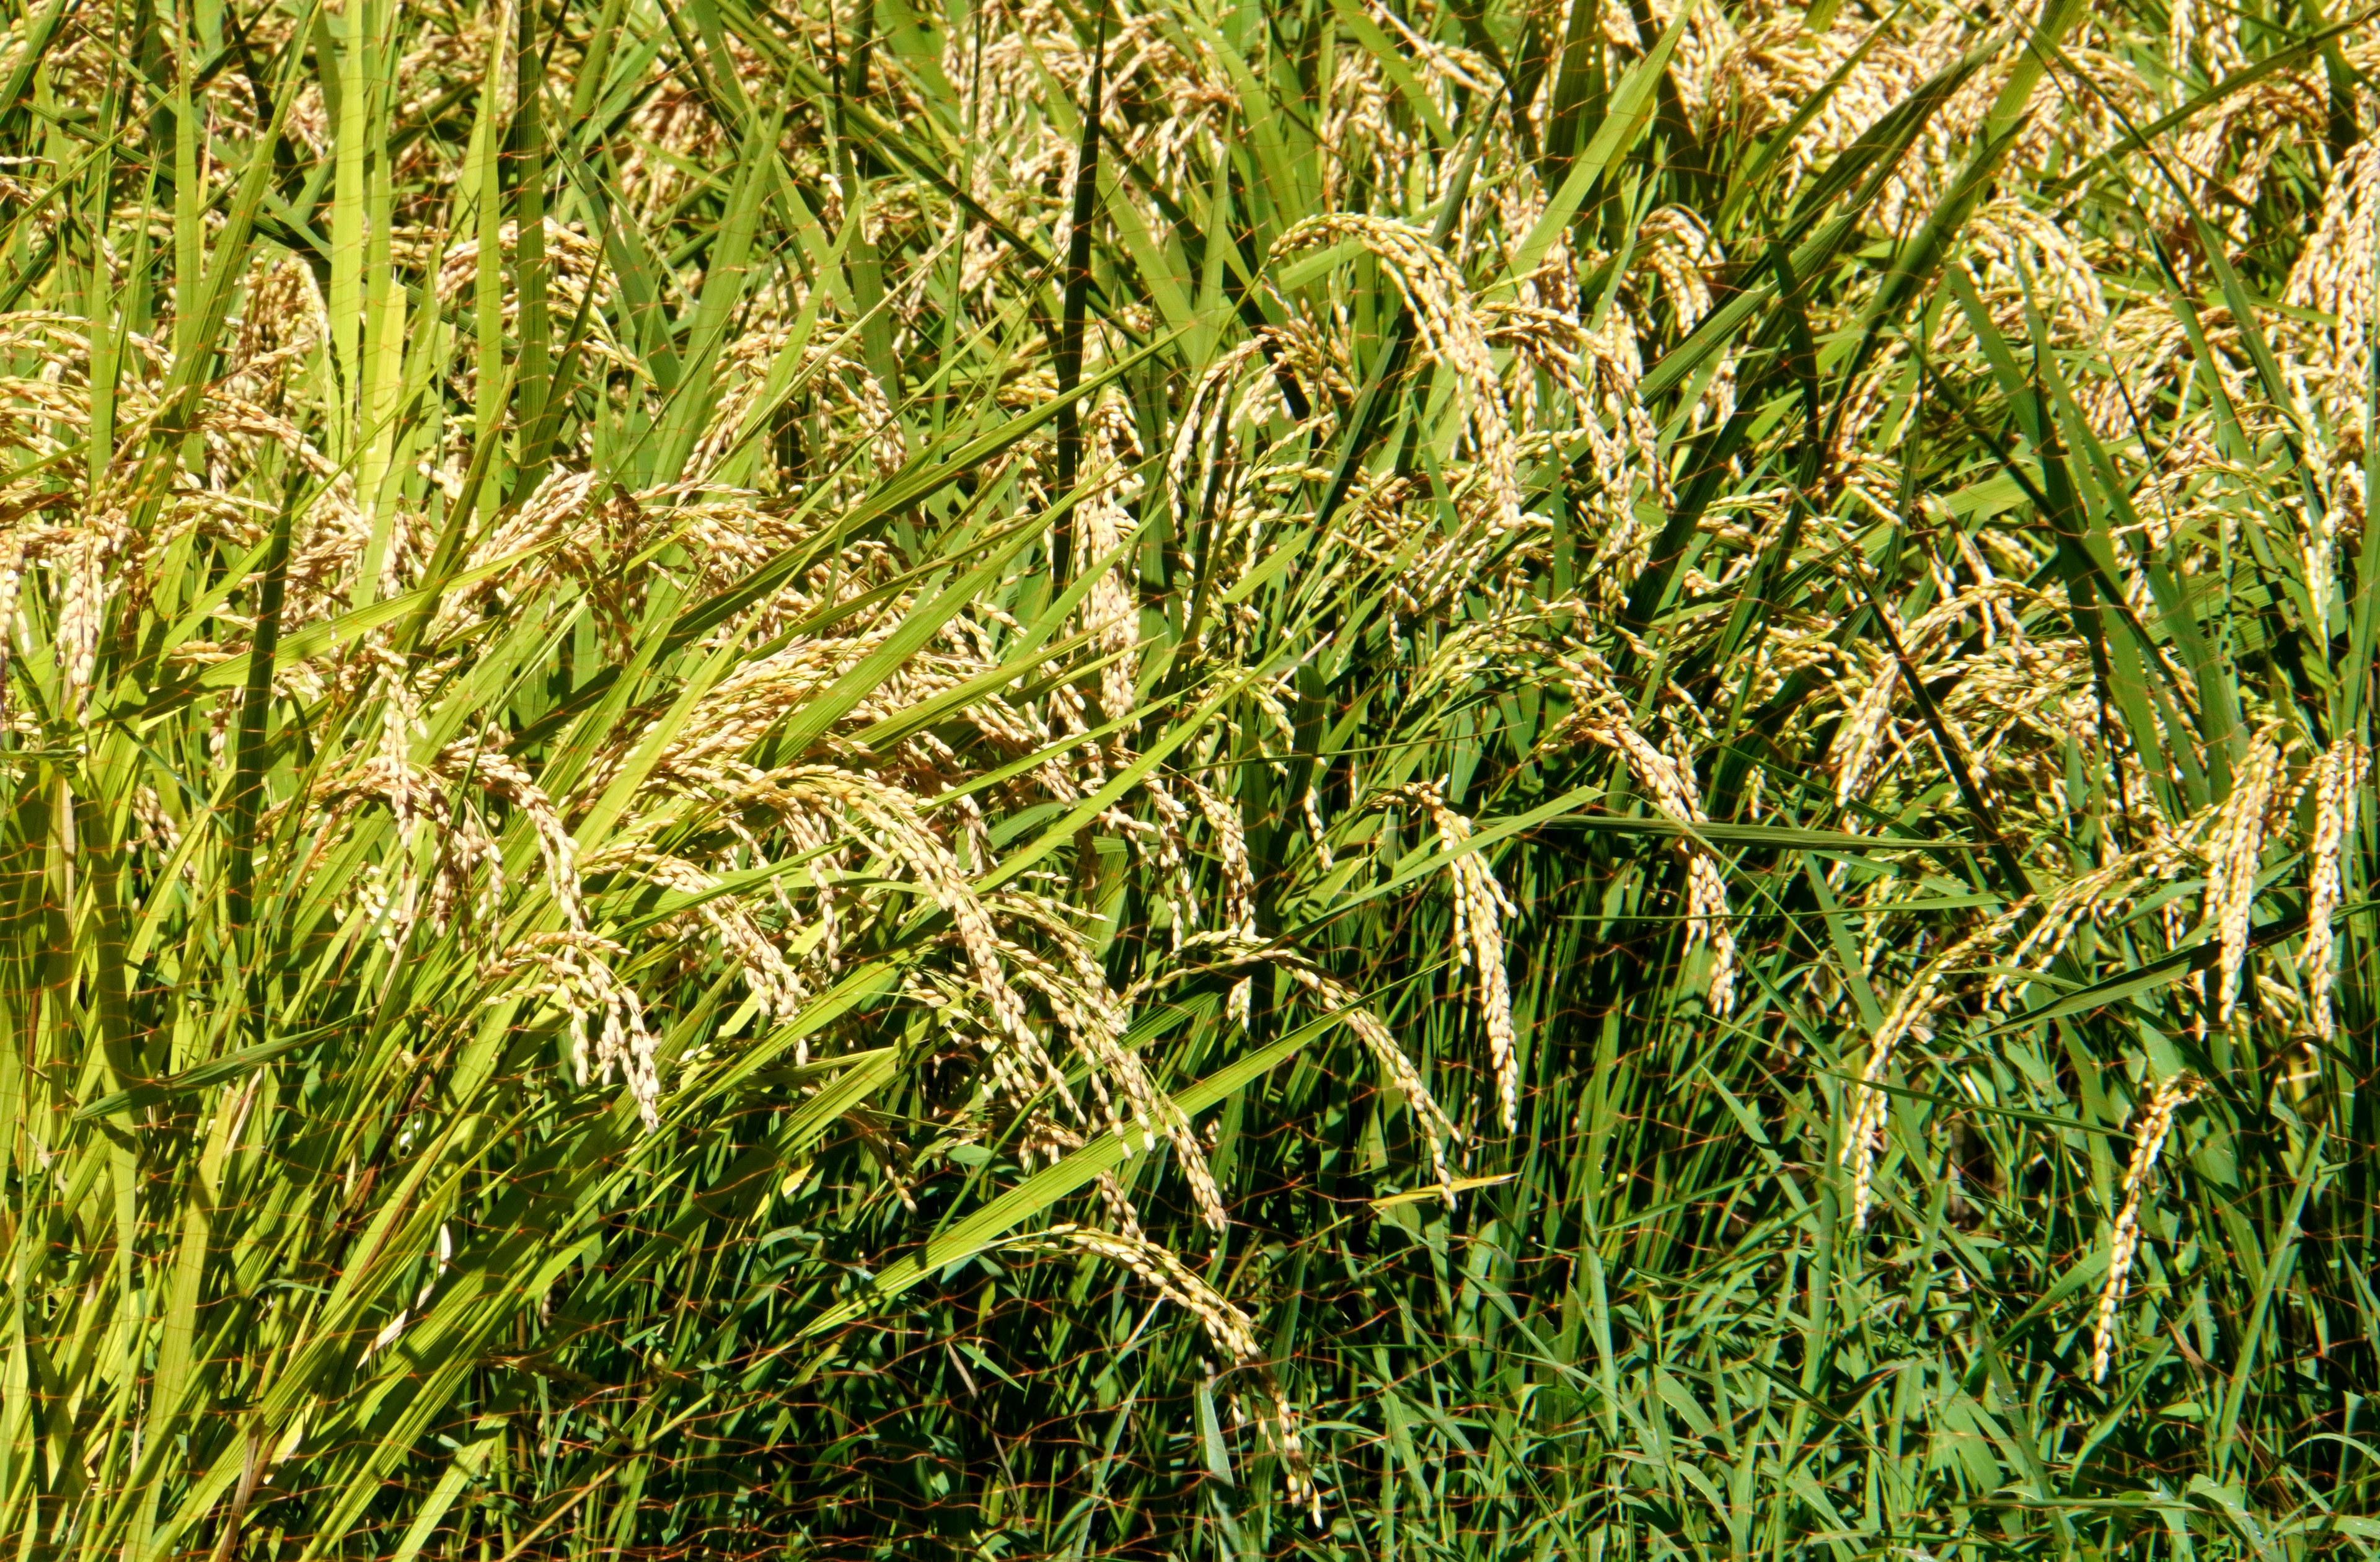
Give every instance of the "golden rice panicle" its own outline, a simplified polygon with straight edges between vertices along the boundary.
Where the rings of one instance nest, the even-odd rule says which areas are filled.
[[[1882,1018],[1871,1040],[1868,1056],[1852,1089],[1852,1113],[1838,1149],[1837,1163],[1852,1170],[1852,1224],[1854,1230],[1864,1230],[1873,1202],[1875,1169],[1883,1149],[1888,1119],[1888,1096],[1880,1084],[1900,1041],[1911,1034],[1928,1035],[1931,1019],[1946,1000],[1943,980],[1958,965],[1995,946],[2033,907],[2026,898],[1953,943],[1925,962]]]
[[[627,870],[645,881],[678,893],[698,897],[692,910],[671,919],[669,925],[690,944],[707,930],[739,968],[755,1011],[763,1021],[792,1018],[810,995],[810,988],[773,938],[760,927],[741,897],[721,892],[723,879],[698,864],[650,847],[632,845],[601,852],[590,864],[597,870]]]
[[[1035,1055],[1039,1049],[1020,999],[1002,970],[1002,943],[988,909],[947,848],[918,818],[915,799],[902,790],[834,766],[808,765],[790,768],[773,779],[788,792],[841,808],[880,847],[921,884],[952,921],[975,972],[982,998],[996,1019],[999,1030]],[[1055,1075],[1046,1062],[1042,1072]]]
[[[1100,671],[1098,703],[1107,722],[1122,721],[1135,705],[1140,613],[1135,561],[1128,554],[1098,576],[1084,605],[1086,627],[1095,633],[1099,650],[1108,660]],[[1127,505],[1137,496],[1141,483],[1123,477],[1118,470],[1135,447],[1129,423],[1129,409],[1118,399],[1104,403],[1095,423],[1110,482],[1080,507],[1085,561],[1100,559],[1125,541],[1130,515]]]
[[[2140,1237],[2140,1209],[2143,1192],[2172,1127],[2177,1110],[2204,1092],[2204,1081],[2186,1068],[2160,1083],[2135,1120],[2132,1148],[2123,1184],[2123,1199],[2111,1237],[2108,1265],[2095,1316],[2092,1359],[2092,1381],[2103,1382],[2112,1359],[2118,1316],[2124,1299]]]
[[[529,821],[546,873],[549,891],[570,929],[584,932],[588,926],[576,844],[553,802],[522,765],[505,751],[503,733],[490,726],[474,738],[457,740],[440,752],[439,771],[449,777],[472,776],[484,788],[509,800]]]
[[[2338,974],[2334,923],[2343,898],[2342,856],[2346,844],[2354,838],[2357,806],[2370,762],[2370,750],[2351,738],[2339,738],[2325,750],[2315,766],[2313,834],[2309,848],[2306,901],[2307,934],[2299,967],[2309,982],[2311,1018],[2316,1033],[2326,1042],[2338,1032],[2334,999]]]
[[[1232,932],[1209,931],[1184,936],[1175,953],[1201,947],[1219,948],[1220,957],[1208,970],[1225,970],[1265,964],[1276,967],[1313,995],[1314,999],[1343,1019],[1420,1121],[1423,1136],[1428,1144],[1434,1176],[1451,1207],[1456,1201],[1444,1147],[1450,1142],[1461,1143],[1465,1136],[1443,1109],[1415,1064],[1377,1013],[1344,984],[1318,970],[1298,953]],[[1127,1005],[1156,986],[1201,968],[1186,968],[1135,983],[1123,996]]]
[[[2257,878],[2283,769],[2280,754],[2270,731],[2256,734],[2233,777],[2231,795],[2216,813],[2206,842],[2208,860],[2204,913],[2216,926],[2220,946],[2216,989],[2219,1020],[2228,1021],[2237,1002],[2240,975],[2245,964]]]
[[[1836,801],[1840,807],[1863,792],[1890,729],[1889,716],[1901,673],[1898,657],[1879,656],[1876,670],[1868,688],[1837,730],[1830,749],[1836,771]]]
[[[131,529],[123,515],[97,516],[85,523],[66,551],[65,582],[55,636],[56,655],[63,673],[67,700],[67,714],[79,720],[88,715],[103,627],[123,573],[117,568],[119,556],[132,541]]]
[[[1212,830],[1224,873],[1224,902],[1220,934],[1252,941],[1257,936],[1255,906],[1257,888],[1240,811],[1193,778],[1184,775],[1179,782],[1190,794]],[[1253,978],[1244,977],[1234,983],[1227,996],[1226,1011],[1234,1022],[1245,1029],[1251,1021],[1254,991]]]
[[[35,534],[33,528],[18,526],[0,531],[0,731],[6,730],[11,722],[10,665],[15,647],[15,625],[27,567]]]
[[[1573,720],[1577,732],[1621,755],[1639,787],[1651,794],[1656,804],[1683,824],[1708,824],[1691,765],[1658,750],[1615,706],[1606,703]],[[1691,946],[1709,947],[1711,962],[1707,1002],[1721,1016],[1733,1012],[1736,951],[1724,879],[1710,848],[1695,839],[1681,836],[1676,849],[1686,859],[1688,876],[1687,934]]]
[[[1003,1239],[998,1245],[1003,1249],[1059,1252],[1075,1251],[1103,1258],[1130,1271],[1166,1300],[1196,1318],[1232,1370],[1255,1372],[1262,1385],[1266,1406],[1257,1419],[1283,1464],[1285,1486],[1293,1502],[1307,1507],[1318,1523],[1321,1515],[1320,1495],[1298,1431],[1298,1413],[1269,1372],[1250,1318],[1167,1249],[1136,1233],[1119,1234],[1065,1223],[1038,1232]]]
[[[1403,222],[1355,214],[1331,214],[1301,219],[1273,245],[1275,261],[1345,239],[1358,240],[1381,262],[1403,296],[1428,356],[1454,372],[1465,397],[1475,449],[1481,463],[1489,531],[1507,534],[1522,525],[1517,452],[1499,372],[1462,271],[1419,228]]]
[[[2375,314],[2380,309],[2380,138],[2368,138],[2350,147],[2333,167],[2316,231],[2300,252],[2289,275],[2280,301],[2291,308],[2331,317],[2336,323],[2312,329],[2294,320],[2280,324],[2306,343],[2307,350],[2292,358],[2313,376],[2320,407],[2336,427],[2353,430],[2362,424]]]
[[[1450,1205],[1454,1202],[1451,1171],[1444,1153],[1447,1142],[1462,1142],[1462,1131],[1446,1114],[1412,1061],[1377,1014],[1342,983],[1299,961],[1282,961],[1293,980],[1313,993],[1322,1003],[1343,1013],[1349,1026],[1388,1075],[1424,1126],[1435,1176]]]
[[[1123,1042],[1128,1022],[1124,1000],[1109,988],[1104,969],[1087,938],[1073,924],[1074,912],[1062,903],[1036,897],[1013,896],[1000,903],[1013,918],[1032,923],[1058,946],[1063,959],[1055,963],[1014,941],[1003,941],[1002,951],[1022,980],[1043,994],[1061,1025],[1090,1065],[1088,1080],[1107,1116],[1109,1128],[1126,1154],[1153,1150],[1160,1133],[1172,1148],[1200,1218],[1217,1238],[1228,1230],[1228,1219],[1203,1146],[1177,1104],[1152,1080],[1138,1053]],[[1110,1086],[1121,1087],[1122,1102],[1113,1098]]]
[[[581,1084],[589,1078],[589,1020],[601,1017],[591,1058],[593,1079],[608,1080],[615,1068],[620,1072],[647,1129],[658,1129],[661,1089],[656,1062],[658,1041],[646,1025],[643,1006],[635,991],[613,971],[612,964],[629,952],[613,940],[577,931],[558,931],[529,935],[490,967],[492,980],[524,971],[533,978],[518,990],[525,995],[545,997],[563,1012],[569,1025],[573,1068]]]
[[[1451,880],[1457,959],[1476,972],[1482,1021],[1488,1037],[1501,1122],[1510,1132],[1518,1123],[1518,1063],[1503,933],[1503,919],[1517,912],[1479,850],[1465,848],[1472,835],[1472,821],[1447,805],[1444,782],[1405,786],[1390,796],[1417,805],[1431,821]]]

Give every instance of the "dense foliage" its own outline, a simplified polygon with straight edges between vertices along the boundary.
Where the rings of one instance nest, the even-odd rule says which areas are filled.
[[[20,1557],[1086,1556],[2364,1556],[2380,1541],[2380,1177],[2370,770],[2380,40],[2308,0],[1768,5],[1765,0],[8,0],[0,84],[0,1544]]]

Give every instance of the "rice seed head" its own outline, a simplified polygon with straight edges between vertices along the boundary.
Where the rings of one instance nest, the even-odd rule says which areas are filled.
[[[1517,1036],[1513,1026],[1502,920],[1516,910],[1479,851],[1463,849],[1472,836],[1472,821],[1447,804],[1445,782],[1408,785],[1388,794],[1384,801],[1403,801],[1417,806],[1432,822],[1451,883],[1457,959],[1476,972],[1481,1019],[1488,1037],[1501,1122],[1508,1132],[1517,1128],[1518,1096]]]
[[[612,962],[626,957],[626,948],[613,940],[574,930],[536,934],[521,941],[491,965],[486,976],[492,982],[522,972],[532,978],[517,990],[524,995],[545,997],[564,1013],[570,1030],[572,1064],[581,1084],[590,1077],[589,1021],[600,1019],[591,1058],[593,1078],[607,1080],[618,1069],[647,1130],[658,1128],[661,1088],[655,1056],[659,1041],[646,1025],[643,1006],[635,991],[613,971]]]
[[[2112,1233],[2107,1271],[2099,1300],[2094,1328],[2092,1376],[2094,1383],[2103,1382],[2112,1359],[2116,1327],[2140,1237],[2139,1217],[2143,1195],[2180,1108],[2204,1092],[2204,1081],[2186,1068],[2160,1083],[2135,1120],[2132,1148],[2123,1185],[2123,1200]]]
[[[1945,1001],[1944,978],[1953,970],[1996,946],[2034,907],[2027,897],[1952,943],[1924,963],[1885,1014],[1871,1040],[1868,1056],[1852,1089],[1852,1115],[1838,1149],[1838,1164],[1852,1169],[1852,1220],[1853,1230],[1864,1230],[1873,1202],[1875,1168],[1883,1149],[1888,1119],[1888,1096],[1880,1085],[1900,1043],[1910,1034],[1929,1035],[1932,1018]]]
[[[2308,854],[2306,914],[2309,925],[2299,968],[2308,980],[2311,1016],[2316,1034],[2327,1042],[2338,1032],[2334,998],[2338,977],[2334,921],[2343,899],[2342,861],[2344,844],[2353,836],[2358,799],[2371,761],[2368,749],[2350,738],[2339,738],[2325,750],[2314,768],[2314,828]]]
[[[2216,995],[2219,1020],[2228,1022],[2236,1004],[2240,975],[2246,958],[2256,882],[2282,773],[2280,753],[2269,730],[2256,735],[2234,776],[2232,793],[2214,817],[2206,846],[2209,860],[2205,896],[2206,916],[2216,924],[2219,945]]]
[[[1381,262],[1411,309],[1424,348],[1432,359],[1447,365],[1458,377],[1464,395],[1475,444],[1481,461],[1489,531],[1507,534],[1522,525],[1517,450],[1499,372],[1462,271],[1420,228],[1401,221],[1356,214],[1330,214],[1305,218],[1291,227],[1272,248],[1275,261],[1352,238]]]
[[[1577,733],[1621,754],[1636,782],[1671,818],[1687,824],[1707,824],[1692,765],[1656,748],[1609,700],[1598,702],[1573,723]],[[1690,946],[1709,947],[1712,958],[1707,1002],[1720,1016],[1732,1013],[1737,951],[1721,864],[1706,843],[1682,836],[1676,846],[1688,863],[1687,934]]]
[[[1119,1234],[1065,1222],[1044,1230],[1003,1239],[997,1246],[1006,1250],[1087,1253],[1121,1265],[1197,1321],[1232,1369],[1254,1373],[1262,1386],[1265,1408],[1257,1419],[1282,1462],[1284,1485],[1293,1503],[1307,1508],[1317,1524],[1321,1520],[1321,1497],[1300,1435],[1298,1412],[1270,1372],[1250,1318],[1170,1251],[1135,1231]]]
[[[1342,983],[1301,961],[1282,960],[1293,979],[1330,1007],[1343,1011],[1348,1024],[1404,1097],[1426,1129],[1434,1176],[1451,1208],[1454,1204],[1451,1172],[1444,1149],[1449,1142],[1460,1143],[1464,1136],[1440,1105],[1411,1059],[1375,1012]]]

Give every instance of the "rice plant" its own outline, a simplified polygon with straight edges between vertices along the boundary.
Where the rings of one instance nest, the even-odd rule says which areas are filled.
[[[2380,1262],[2371,741],[2380,386],[2380,20],[2301,1],[1942,0],[9,0],[0,16],[0,1542],[22,1558],[1235,1557],[2362,1557],[2380,1544]]]

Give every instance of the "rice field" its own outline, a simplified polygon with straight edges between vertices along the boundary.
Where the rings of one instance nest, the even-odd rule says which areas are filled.
[[[2371,765],[2380,481],[2380,18],[2301,0],[5,0],[0,91],[0,1552],[29,1559],[1323,1558],[1351,1561],[2370,1557],[2380,1546],[2380,977]]]

